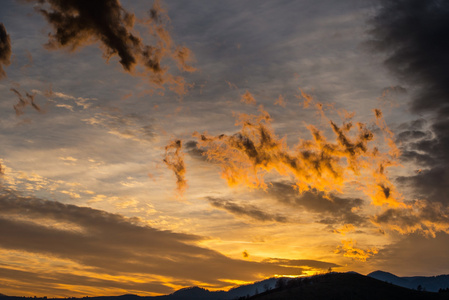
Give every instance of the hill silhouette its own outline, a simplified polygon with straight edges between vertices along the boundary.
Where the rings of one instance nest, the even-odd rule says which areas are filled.
[[[436,300],[449,299],[449,294],[445,293],[437,293],[413,290],[398,286],[355,273],[328,273],[330,274],[320,275],[302,279],[292,279],[287,281],[282,285],[270,291],[266,292],[247,298],[239,298],[241,299],[264,300],[291,300],[295,299],[310,300],[396,300],[400,299],[415,300]]]
[[[449,275],[442,275],[426,277],[425,276],[399,277],[393,274],[387,272],[381,271],[376,271],[366,275],[376,279],[394,284],[400,286],[412,289],[417,289],[420,285],[422,290],[437,292],[441,289],[449,289]]]
[[[288,300],[292,299],[309,300],[392,300],[404,299],[411,300],[449,300],[449,289],[439,293],[424,291],[419,291],[398,286],[391,283],[380,280],[353,272],[346,273],[331,273],[302,278],[273,278],[247,285],[241,286],[227,291],[210,291],[206,289],[198,287],[185,288],[177,291],[169,295],[150,297],[143,297],[136,295],[89,297],[88,300],[242,300],[246,299],[261,300]],[[4,296],[0,294],[0,300],[51,300],[46,298],[33,298]],[[389,273],[383,272],[376,275],[386,276],[391,279],[401,278]],[[69,298],[72,300],[86,300],[86,298]]]

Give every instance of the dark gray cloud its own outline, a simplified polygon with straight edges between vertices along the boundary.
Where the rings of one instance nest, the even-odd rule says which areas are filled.
[[[94,209],[34,198],[21,197],[12,191],[4,190],[0,193],[0,209],[2,213],[0,217],[0,248],[11,249],[46,255],[71,260],[89,268],[93,272],[112,275],[128,275],[138,273],[169,277],[185,286],[192,285],[198,281],[214,286],[225,286],[229,284],[222,281],[227,279],[244,280],[258,280],[258,274],[285,274],[297,275],[302,273],[300,268],[264,262],[255,262],[231,259],[215,251],[194,245],[201,237],[189,234],[158,230],[142,224],[136,219],[126,218],[120,215]],[[27,273],[28,274],[16,274],[18,279],[22,276],[31,276],[33,282],[55,288],[55,281],[69,284],[73,281],[85,286],[114,286],[144,291],[144,286],[136,283],[111,283],[93,278],[73,275],[55,273],[43,275]],[[145,290],[151,289],[155,291],[165,292],[172,289],[159,282],[147,286]],[[49,276],[55,280],[46,280]]]
[[[344,224],[348,223],[358,225],[365,223],[365,218],[353,212],[353,209],[359,208],[364,204],[362,199],[356,198],[342,198],[331,194],[326,196],[323,192],[309,191],[299,194],[297,190],[295,190],[292,182],[291,184],[282,182],[272,182],[267,191],[270,195],[279,201],[288,205],[297,206],[314,213],[318,213],[321,218],[319,222],[326,224]]]
[[[188,48],[174,45],[166,26],[169,21],[164,9],[160,6],[159,1],[155,0],[152,7],[149,11],[149,19],[139,21],[141,25],[145,24],[153,39],[150,46],[144,43],[138,33],[134,31],[135,15],[125,10],[118,0],[99,0],[95,1],[81,0],[39,0],[36,10],[42,14],[55,31],[49,33],[49,40],[46,46],[50,49],[66,48],[72,51],[93,42],[100,42],[104,55],[108,59],[115,55],[119,56],[119,61],[125,71],[132,73],[137,65],[149,72],[145,72],[150,78],[151,83],[161,86],[167,83],[171,89],[180,94],[185,93],[185,80],[179,76],[174,76],[167,73],[168,65],[163,65],[162,60],[166,58],[172,59],[181,71],[192,72],[196,69],[188,65],[191,59],[191,53]]]
[[[41,108],[36,104],[35,99],[35,95],[29,94],[27,91],[25,97],[16,89],[14,88],[9,89],[18,96],[19,100],[18,103],[13,106],[17,116],[22,115],[26,106],[31,105],[36,111],[41,112],[42,112]]]
[[[413,141],[420,140],[425,138],[428,139],[432,137],[432,133],[429,131],[408,130],[404,131],[403,131],[397,136],[396,141],[397,143],[401,143]]]
[[[371,42],[375,49],[387,54],[385,64],[389,70],[410,85],[416,84],[418,88],[412,103],[412,108],[415,112],[432,111],[442,109],[448,105],[449,86],[447,82],[447,68],[449,61],[447,54],[449,49],[449,41],[447,37],[449,30],[449,5],[448,1],[431,0],[427,1],[415,0],[379,0],[382,6],[372,21],[373,26],[371,32],[374,39]]]
[[[7,33],[5,26],[0,21],[0,80],[5,77],[6,77],[6,72],[4,71],[3,66],[6,66],[10,64],[10,59],[12,51],[11,50],[11,44],[10,37]]]
[[[376,15],[371,21],[372,28],[370,32],[373,39],[369,42],[375,51],[379,51],[386,54],[385,65],[390,72],[412,88],[411,110],[416,113],[430,113],[433,119],[430,129],[434,134],[430,137],[426,130],[420,133],[407,130],[398,135],[403,138],[421,138],[417,141],[413,141],[405,152],[404,159],[411,159],[426,165],[427,169],[416,175],[400,178],[400,182],[408,185],[414,189],[418,197],[424,197],[430,200],[449,203],[446,186],[449,181],[449,88],[447,77],[447,69],[449,65],[449,41],[447,37],[449,33],[449,2],[434,0],[425,1],[417,0],[380,0],[381,6]]]
[[[207,156],[203,155],[206,151],[198,147],[198,142],[194,141],[187,141],[184,145],[186,152],[187,153],[192,157],[201,160],[207,160]]]
[[[283,223],[288,221],[287,218],[281,215],[267,213],[252,205],[242,205],[229,200],[213,198],[214,197],[207,197],[207,199],[210,203],[214,207],[222,209],[232,214],[239,216],[243,216],[248,217],[255,220],[263,222],[278,222]]]
[[[105,1],[69,1],[47,0],[49,1],[38,1],[42,6],[38,9],[45,17],[50,24],[54,27],[56,33],[50,33],[48,46],[57,47],[69,47],[73,50],[87,43],[92,38],[100,40],[106,48],[106,55],[109,56],[116,54],[120,57],[120,62],[125,70],[130,71],[136,63],[136,52],[142,45],[141,39],[137,36],[128,30],[133,26],[134,19],[134,15],[130,14],[123,9],[117,0]],[[154,62],[153,67],[155,72],[159,71],[160,67],[158,63]]]

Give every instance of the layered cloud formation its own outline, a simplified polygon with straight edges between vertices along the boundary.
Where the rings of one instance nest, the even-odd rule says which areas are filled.
[[[381,0],[377,6],[353,0],[306,3],[299,0],[257,4],[235,0],[205,3],[201,1],[178,2],[116,1],[79,1],[31,0],[36,12],[24,18],[24,3],[3,2],[0,29],[0,174],[0,293],[11,295],[69,296],[134,294],[147,295],[166,294],[183,287],[195,285],[213,289],[225,288],[275,275],[305,275],[329,269],[366,273],[381,268],[404,276],[447,271],[449,222],[448,199],[448,91],[445,76],[447,60],[448,5],[443,1]],[[190,66],[194,51],[199,71]],[[368,44],[372,53],[359,47]]]
[[[57,295],[80,295],[82,290],[89,287],[104,287],[112,292],[123,291],[166,293],[173,291],[174,287],[199,283],[211,287],[227,286],[226,280],[257,280],[257,274],[277,274],[300,275],[303,267],[323,268],[334,267],[336,264],[310,260],[298,262],[285,260],[280,261],[276,259],[259,262],[232,259],[212,250],[194,245],[203,237],[194,235],[158,230],[147,225],[137,218],[129,218],[99,210],[35,198],[22,197],[13,191],[2,189],[0,197],[0,207],[2,212],[0,229],[2,237],[0,244],[2,250],[18,251],[42,256],[46,262],[50,261],[50,269],[42,273],[36,274],[37,265],[26,266],[21,261],[13,261],[14,266],[1,267],[1,272],[10,272],[9,280],[13,285],[27,289],[35,289],[40,285],[48,285],[47,290]],[[51,257],[65,262],[66,268],[60,269],[51,265]],[[158,280],[163,277],[168,281],[164,284]],[[64,291],[68,286],[69,284],[71,292]]]

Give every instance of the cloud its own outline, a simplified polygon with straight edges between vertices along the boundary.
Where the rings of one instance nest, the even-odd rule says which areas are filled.
[[[11,53],[12,55],[10,37],[7,33],[5,26],[1,22],[0,24],[0,80],[6,77],[6,73],[3,68],[4,66],[8,66],[10,63]]]
[[[256,103],[256,101],[253,95],[248,91],[247,91],[242,95],[241,96],[241,101],[242,103],[251,104],[255,105]]]
[[[334,229],[334,233],[338,233],[343,235],[347,235],[345,234],[355,231],[355,229],[354,225],[350,224],[345,224],[339,228],[335,230]]]
[[[432,237],[436,237],[437,232],[449,233],[449,208],[438,202],[432,202],[425,200],[416,200],[411,202],[407,208],[394,208],[388,209],[379,214],[372,217],[371,221],[376,225],[385,230],[395,231],[404,234],[419,233],[425,236]]]
[[[312,212],[317,213],[321,216],[319,222],[327,224],[348,224],[361,225],[366,222],[366,217],[356,213],[364,204],[363,200],[358,198],[344,198],[331,194],[327,195],[322,192],[314,191],[307,191],[300,195],[291,183],[277,182],[272,182],[267,190],[270,196],[283,203],[303,209]]]
[[[298,87],[299,91],[299,95],[298,93],[296,96],[299,100],[303,99],[303,107],[306,108],[310,106],[314,101],[313,96],[309,94],[306,93],[303,89],[299,88]]]
[[[447,105],[449,90],[446,79],[446,66],[448,62],[447,53],[449,49],[449,43],[446,38],[449,27],[448,17],[449,13],[449,4],[444,1],[432,0],[428,1],[410,0],[381,0],[381,7],[372,21],[371,35],[373,39],[370,43],[375,50],[388,54],[384,64],[394,74],[409,84],[417,85],[417,90],[412,103],[412,108],[415,112],[432,111],[443,108]]]
[[[42,91],[34,89],[32,91],[33,93],[44,96],[44,97],[51,98],[55,102],[54,98],[65,100],[69,100],[73,101],[76,105],[78,107],[85,110],[92,106],[92,103],[89,101],[95,101],[98,99],[94,98],[90,98],[76,97],[60,92],[53,91],[50,87],[50,89],[46,91]],[[72,105],[60,104],[56,104],[56,106],[61,107],[68,108],[69,110],[73,111],[73,107]]]
[[[198,142],[192,140],[187,142],[184,145],[186,152],[187,153],[192,157],[201,160],[206,160],[205,151],[199,148],[198,146]]]
[[[356,243],[354,240],[350,239],[348,240],[342,240],[342,246],[338,246],[336,250],[334,252],[337,254],[343,253],[343,256],[351,258],[355,260],[363,261],[364,262],[371,257],[378,253],[380,251],[376,248],[374,247],[367,249],[356,248]]]
[[[447,34],[449,30],[449,2],[433,0],[428,1],[412,0],[380,0],[381,6],[372,20],[370,33],[372,38],[369,43],[373,50],[385,54],[386,58],[384,63],[388,70],[403,82],[407,84],[411,93],[411,110],[416,113],[423,114],[431,114],[432,122],[430,129],[434,133],[430,137],[426,132],[418,133],[400,133],[401,138],[421,136],[420,140],[410,142],[404,156],[405,159],[413,159],[426,165],[428,169],[419,174],[400,178],[401,182],[413,188],[418,197],[422,197],[432,201],[439,201],[449,203],[446,196],[447,188],[440,183],[449,177],[449,111],[448,107],[449,89],[447,82],[447,72],[449,45]]]
[[[303,267],[307,267],[319,269],[326,269],[331,268],[340,267],[338,264],[332,263],[313,260],[303,260],[287,259],[273,258],[269,258],[262,261],[264,262],[271,263],[279,265],[290,266]]]
[[[365,123],[356,123],[346,120],[341,126],[329,119],[328,124],[334,135],[335,141],[328,141],[323,132],[312,125],[306,126],[314,139],[301,141],[293,147],[287,146],[285,139],[278,138],[271,127],[271,116],[261,108],[260,115],[251,115],[241,114],[237,123],[241,127],[239,131],[232,135],[223,134],[215,136],[205,134],[194,133],[199,146],[210,161],[220,165],[222,169],[222,177],[226,179],[230,186],[242,184],[252,188],[268,188],[263,177],[270,173],[276,173],[282,177],[293,178],[297,189],[301,193],[311,190],[327,193],[334,192],[341,192],[350,173],[366,187],[364,191],[372,200],[373,204],[378,205],[399,206],[403,205],[399,194],[385,172],[387,168],[396,165],[397,149],[392,140],[392,133],[388,128],[383,120],[380,110],[376,110],[377,124],[386,137],[388,153],[381,153],[378,147],[370,147],[369,143],[374,140],[374,134]],[[362,172],[371,171],[370,176],[362,177]]]
[[[231,201],[223,199],[219,199],[211,197],[207,197],[207,199],[213,207],[219,208],[229,212],[230,213],[235,215],[240,216],[248,217],[255,220],[263,222],[276,222],[283,223],[287,222],[287,218],[283,216],[270,214],[263,211],[252,205],[241,205]]]
[[[18,271],[3,275],[20,287],[29,284],[45,286],[47,291],[58,288],[66,290],[65,295],[70,294],[71,287],[96,287],[111,286],[123,289],[148,292],[148,288],[160,293],[172,290],[172,285],[166,285],[167,279],[175,285],[187,286],[200,283],[205,286],[225,287],[229,285],[226,280],[240,280],[251,281],[275,274],[298,275],[302,273],[301,268],[293,267],[283,264],[232,259],[212,250],[196,246],[195,243],[203,240],[199,236],[155,229],[142,223],[137,219],[129,218],[99,210],[31,197],[21,197],[13,191],[2,190],[0,196],[0,208],[2,212],[0,219],[0,250],[5,249],[11,252],[21,251],[23,257],[37,255],[50,264],[54,261],[55,266],[47,268],[44,273],[34,270],[34,265],[15,265],[14,269]],[[76,272],[63,268],[56,267],[60,259],[75,266]],[[12,268],[9,261],[2,261],[1,277],[5,268]],[[31,279],[23,281],[20,276]],[[305,265],[315,265],[311,262]]]
[[[25,97],[23,97],[21,93],[17,90],[14,88],[9,89],[18,96],[19,100],[18,103],[13,106],[17,116],[19,116],[23,114],[26,106],[31,105],[36,111],[41,112],[42,112],[41,108],[35,103],[35,96],[34,94],[32,95],[27,92]]]
[[[98,113],[91,117],[81,120],[91,125],[103,127],[109,131],[107,132],[121,138],[132,140],[139,142],[147,142],[151,141],[156,137],[156,133],[152,124],[148,122],[148,119],[139,115],[134,113],[130,114],[123,114],[117,109],[112,109],[109,112],[105,111]]]
[[[144,74],[149,77],[151,82],[160,87],[166,83],[170,85],[172,89],[180,93],[185,89],[185,83],[182,77],[177,77],[167,73],[168,67],[162,64],[162,59],[166,57],[170,58],[176,62],[180,70],[191,72],[196,70],[187,64],[193,59],[189,48],[174,45],[169,33],[165,28],[169,20],[158,0],[155,1],[150,11],[150,16],[149,20],[139,22],[147,26],[154,40],[152,45],[145,45],[138,33],[133,31],[136,18],[134,14],[128,12],[123,8],[118,0],[81,1],[73,0],[44,0],[38,2],[37,11],[41,13],[53,28],[54,32],[49,33],[49,40],[46,46],[50,49],[66,48],[72,51],[93,42],[100,42],[104,55],[108,59],[115,55],[119,56],[119,61],[125,71],[134,73],[135,66],[142,66],[145,70]]]
[[[177,180],[176,185],[177,183],[177,190],[180,195],[182,195],[187,187],[187,182],[185,178],[186,169],[185,166],[182,149],[182,140],[174,140],[168,144],[165,148],[165,156],[163,160],[167,167],[173,171],[175,175]]]
[[[280,96],[275,100],[274,105],[278,105],[284,108],[286,107],[286,101],[282,95],[278,95]]]

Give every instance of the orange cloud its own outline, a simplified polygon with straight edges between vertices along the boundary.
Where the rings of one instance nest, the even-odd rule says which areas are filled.
[[[343,253],[343,256],[351,258],[355,260],[363,261],[364,262],[369,258],[378,253],[378,249],[374,247],[369,249],[364,250],[356,247],[356,242],[350,239],[351,240],[342,240],[342,246],[338,246],[334,253],[338,254]]]
[[[388,230],[400,233],[401,234],[420,233],[428,237],[436,237],[436,232],[443,232],[449,234],[449,208],[438,202],[431,202],[424,200],[416,200],[411,202],[406,207],[392,208],[388,209],[377,215],[376,215],[370,219],[375,225],[384,230]]]
[[[382,110],[378,109],[374,109],[374,111],[376,119],[376,123],[381,130],[383,131],[385,140],[390,148],[389,153],[392,157],[399,157],[401,154],[401,152],[397,147],[394,141],[394,133],[390,130],[385,121],[383,118]]]
[[[303,192],[313,189],[327,193],[336,191],[341,192],[344,185],[347,180],[354,177],[361,181],[367,195],[371,197],[374,205],[400,206],[400,197],[386,175],[385,168],[395,164],[384,161],[395,159],[387,154],[381,153],[379,149],[368,145],[374,140],[374,135],[363,122],[354,124],[345,120],[341,126],[329,119],[329,124],[335,136],[335,141],[329,141],[319,129],[312,125],[306,126],[314,138],[310,140],[302,140],[292,148],[288,147],[284,139],[278,138],[271,127],[271,116],[260,107],[261,115],[254,115],[240,114],[236,123],[241,129],[234,135],[223,134],[216,136],[194,133],[198,141],[198,147],[205,150],[204,155],[211,161],[218,163],[222,169],[222,176],[230,186],[242,184],[252,188],[267,188],[264,178],[267,174],[274,172],[280,175],[293,179],[299,192]],[[364,170],[370,170],[376,177],[361,175]],[[370,190],[383,186],[382,190]]]
[[[167,167],[173,171],[177,179],[177,191],[181,196],[187,187],[187,182],[185,178],[186,169],[183,157],[182,146],[182,140],[175,140],[168,144],[165,148],[165,156],[163,160]]]
[[[338,233],[344,235],[347,233],[355,231],[355,228],[353,224],[345,224],[339,228],[335,230],[334,229],[334,233]]]
[[[252,104],[255,105],[256,103],[256,101],[252,94],[248,91],[246,91],[241,97],[241,102],[248,104]]]
[[[299,93],[296,97],[301,100],[301,99],[305,100],[303,102],[303,106],[304,108],[308,108],[313,101],[313,96],[310,96],[312,95],[305,93],[303,89],[299,88]]]
[[[279,95],[279,96],[276,100],[274,104],[277,105],[278,105],[284,108],[286,107],[286,102],[283,96],[281,95]]]

